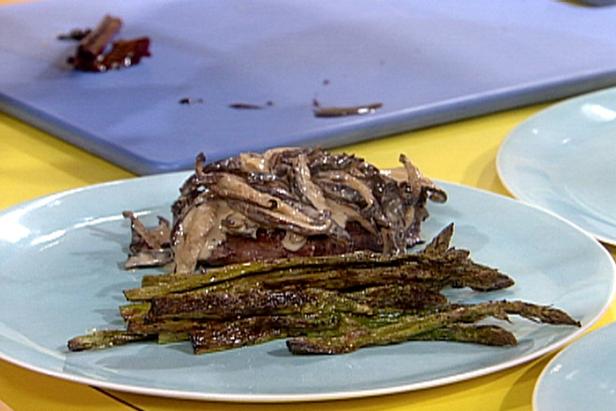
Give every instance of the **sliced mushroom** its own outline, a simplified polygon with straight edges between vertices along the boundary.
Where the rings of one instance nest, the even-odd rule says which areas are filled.
[[[256,153],[241,153],[239,156],[241,170],[247,173],[264,173],[269,172],[269,166],[267,161],[264,156]]]
[[[326,200],[329,208],[332,212],[332,217],[337,224],[341,227],[345,227],[348,221],[354,221],[360,224],[365,230],[374,235],[378,235],[376,227],[372,224],[357,211],[351,207],[331,200]]]
[[[371,188],[367,186],[367,184],[359,179],[344,171],[334,170],[332,171],[320,172],[316,177],[317,179],[323,179],[343,184],[349,187],[361,195],[368,208],[373,205],[375,201]]]
[[[309,219],[287,204],[276,197],[256,190],[239,177],[234,175],[224,173],[220,173],[216,184],[212,185],[211,189],[219,198],[226,199],[242,200],[260,207],[270,209],[274,209],[279,213],[296,218],[305,222],[309,222]]]
[[[181,226],[182,230],[181,234],[174,245],[175,268],[175,272],[182,273],[189,273],[193,272],[196,266],[198,258],[208,239],[208,235],[216,223],[217,210],[219,206],[217,202],[212,201],[200,205],[191,209],[184,218]]]
[[[281,243],[284,248],[290,251],[296,252],[302,248],[306,244],[307,240],[306,236],[300,235],[291,231],[287,231]]]
[[[156,250],[142,251],[132,255],[130,255],[124,264],[124,268],[127,269],[151,267],[159,267],[171,263],[173,260],[173,254],[171,249],[166,249],[162,250]]]
[[[258,238],[277,239],[276,251],[306,253],[306,247],[312,247],[310,252],[327,253],[336,250],[362,250],[368,247],[373,251],[381,250],[387,254],[397,254],[421,240],[419,233],[420,225],[427,215],[426,200],[445,201],[445,193],[420,173],[403,154],[399,159],[405,165],[403,178],[400,182],[380,173],[378,168],[353,155],[330,153],[320,149],[300,148],[273,148],[263,153],[246,153],[207,165],[202,154],[195,160],[195,174],[186,180],[172,209],[173,213],[172,242],[178,271],[191,271],[199,261],[206,263],[210,257],[218,264],[223,253],[211,251],[242,243],[256,251],[240,253],[246,258],[263,254],[265,250],[254,245]],[[281,252],[268,250],[271,257]],[[372,238],[368,243],[362,238]]]
[[[298,234],[308,236],[313,235],[334,234],[332,220],[330,219],[324,219],[321,221],[311,221],[307,222],[302,219],[295,218],[302,214],[289,215],[275,211],[270,208],[266,208],[243,201],[229,199],[227,202],[232,209],[245,215],[250,219],[266,227],[291,231]]]
[[[172,261],[172,253],[170,247],[170,238],[171,236],[169,222],[160,216],[158,226],[151,228],[146,228],[142,222],[130,211],[123,211],[123,216],[131,220],[131,243],[129,247],[130,253],[128,258],[124,265],[125,269],[130,269],[140,267],[152,267],[164,265]]]
[[[130,245],[143,241],[146,244],[148,248],[155,250],[161,249],[167,247],[170,243],[170,230],[169,221],[162,217],[158,217],[159,223],[155,228],[147,229],[141,221],[130,211],[125,211],[121,214],[126,218],[130,219],[131,223],[131,229],[133,233],[133,240]]]
[[[447,201],[447,196],[446,192],[437,186],[429,179],[422,174],[418,168],[414,166],[408,158],[404,154],[400,154],[399,161],[404,165],[407,175],[407,180],[413,190],[426,190],[429,194],[430,200],[440,203]],[[414,192],[415,197],[419,195],[419,192]]]
[[[235,235],[253,238],[256,238],[258,224],[248,218],[243,214],[239,212],[234,211],[221,220],[221,225],[225,232],[231,235]]]
[[[299,192],[307,201],[310,204],[320,211],[324,211],[328,210],[324,195],[320,187],[312,181],[312,177],[308,165],[306,155],[301,154],[296,157],[295,166],[296,166],[295,181],[296,187]]]

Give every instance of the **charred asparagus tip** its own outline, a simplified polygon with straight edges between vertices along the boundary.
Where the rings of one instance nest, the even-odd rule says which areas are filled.
[[[131,333],[123,330],[105,330],[101,331],[95,331],[89,334],[72,338],[67,344],[69,351],[79,351],[109,348],[114,346],[127,344],[131,342],[140,341],[154,338],[155,336]]]

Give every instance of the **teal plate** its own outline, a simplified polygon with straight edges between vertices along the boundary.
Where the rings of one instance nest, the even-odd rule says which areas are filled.
[[[101,387],[144,394],[204,400],[267,402],[306,401],[360,397],[415,390],[464,380],[518,365],[557,349],[579,335],[600,317],[613,297],[615,268],[612,258],[598,242],[565,220],[512,199],[465,187],[443,183],[451,198],[445,205],[430,204],[431,216],[424,226],[423,236],[430,238],[451,221],[456,223],[454,245],[472,250],[475,260],[500,268],[516,279],[516,285],[508,290],[481,294],[467,290],[450,291],[451,299],[470,302],[498,299],[521,299],[542,304],[555,304],[582,322],[583,328],[542,326],[517,318],[505,325],[519,337],[519,345],[510,349],[441,342],[411,342],[385,347],[368,348],[341,356],[291,356],[282,341],[194,357],[187,342],[163,346],[151,342],[94,352],[68,353],[65,341],[89,330],[122,327],[117,307],[125,302],[121,290],[137,286],[142,275],[153,271],[128,272],[121,269],[129,239],[129,227],[119,214],[126,209],[135,210],[149,223],[155,223],[157,215],[167,215],[186,173],[125,180],[54,195],[6,210],[0,219],[0,358],[44,374]]]
[[[536,114],[516,128],[502,144],[497,157],[497,167],[500,178],[507,189],[516,197],[554,212],[571,221],[604,242],[616,245],[616,88],[611,88],[564,101]]]
[[[533,400],[534,411],[577,411],[581,410],[604,411],[611,411],[616,410],[616,324],[612,324],[583,337],[574,343],[554,358],[544,370],[535,389]]]

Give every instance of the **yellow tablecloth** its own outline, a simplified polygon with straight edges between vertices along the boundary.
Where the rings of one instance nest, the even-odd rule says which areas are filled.
[[[530,410],[532,391],[539,374],[549,358],[543,358],[528,364],[477,379],[428,390],[373,398],[317,403],[285,404],[242,404],[184,401],[106,391],[41,375],[0,360],[0,399],[15,410],[115,410],[124,409],[167,410],[342,410],[354,411],[369,410],[429,410],[433,411],[518,410]],[[400,152],[407,153],[425,174],[433,178],[460,183],[489,190],[501,194],[507,194],[496,173],[494,160],[500,143],[512,128],[546,105],[539,105],[440,126],[345,147],[340,149],[355,153],[383,168],[398,166],[397,157]],[[0,210],[36,197],[76,187],[133,176],[132,174],[6,115],[0,115]],[[595,327],[604,325],[616,319],[615,303]]]

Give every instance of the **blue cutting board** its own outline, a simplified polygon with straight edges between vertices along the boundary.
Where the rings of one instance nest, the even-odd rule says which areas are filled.
[[[282,145],[309,145],[335,146],[540,101],[544,101],[616,84],[616,7],[586,7],[555,0],[448,0],[228,1],[179,0],[89,1],[58,0],[0,7],[0,109],[142,175],[192,167],[195,154],[203,150],[211,161],[243,151]],[[135,67],[103,74],[72,72],[64,63],[76,44],[55,39],[57,35],[77,27],[95,26],[106,12],[123,18],[125,25],[119,37],[129,38],[146,35],[151,38],[153,56]],[[313,117],[312,99],[316,98],[323,106],[347,106],[381,101],[384,107],[373,115],[326,119]],[[238,102],[261,104],[271,100],[275,105],[262,110],[232,110],[227,104]],[[205,104],[182,105],[177,102],[183,97],[204,98]]]

